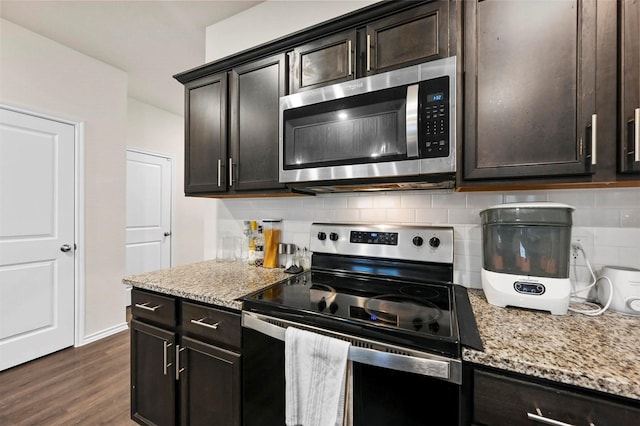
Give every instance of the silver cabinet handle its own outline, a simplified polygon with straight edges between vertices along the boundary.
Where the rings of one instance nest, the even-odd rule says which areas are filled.
[[[543,416],[540,409],[536,407],[536,410],[537,414],[534,414],[527,412],[527,415],[528,419],[541,423],[542,423],[555,426],[572,426],[570,424],[556,420],[548,418]]]
[[[597,157],[596,159],[597,152],[597,148],[596,150],[598,139],[598,114],[592,114],[591,117],[591,164],[595,166],[597,162]]]
[[[167,376],[168,369],[172,364],[168,362],[168,348],[173,345],[172,344],[165,340],[164,342],[163,340],[163,375]]]
[[[229,161],[229,185],[230,187],[233,186],[233,170],[232,159],[230,156]]]
[[[148,306],[150,302],[146,302],[142,304],[135,304],[135,308],[139,308],[153,312],[154,312],[163,305],[158,305],[151,307],[152,306]]]
[[[371,37],[368,33],[367,38],[367,50],[366,48],[367,56],[366,55],[367,62],[367,71],[368,73],[371,69]]]
[[[63,252],[67,252],[71,251],[71,246],[67,244],[65,244],[61,246],[60,249]]]
[[[202,318],[198,320],[193,319],[192,318],[190,322],[194,324],[209,328],[216,330],[217,330],[218,326],[219,326],[220,322],[218,322],[214,324],[209,324],[205,322],[204,323],[205,318]]]
[[[635,156],[634,162],[640,162],[640,108],[636,108],[634,112],[634,134],[635,132],[634,139],[634,146]]]
[[[407,87],[406,112],[406,134],[407,158],[418,157],[418,101],[419,85],[415,84]]]
[[[186,348],[182,347],[181,349],[180,345],[176,345],[175,356],[175,370],[176,380],[179,380],[180,373],[184,371],[184,368],[180,368],[180,353]]]
[[[221,187],[221,164],[222,160],[220,159],[218,159],[218,165],[217,182],[217,186],[220,187]]]
[[[352,41],[350,40],[348,40],[348,75],[352,75]]]

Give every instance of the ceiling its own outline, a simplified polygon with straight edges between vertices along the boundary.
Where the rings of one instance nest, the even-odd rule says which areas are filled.
[[[183,86],[171,77],[175,74],[202,65],[205,60],[205,33],[206,27],[263,2],[238,0],[194,1],[183,0],[163,1],[131,0],[127,1],[103,0],[64,1],[0,0],[0,16],[5,19],[84,54],[127,72],[129,96],[149,104],[179,115],[183,115]]]

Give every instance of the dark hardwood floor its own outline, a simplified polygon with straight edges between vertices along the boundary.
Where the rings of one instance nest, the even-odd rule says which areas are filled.
[[[69,348],[12,368],[0,373],[0,426],[23,425],[136,425],[130,418],[130,351],[129,331],[127,330],[78,348]]]

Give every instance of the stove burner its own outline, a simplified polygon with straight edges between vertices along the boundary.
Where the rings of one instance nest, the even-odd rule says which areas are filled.
[[[400,293],[410,296],[417,297],[423,299],[437,299],[440,295],[438,290],[431,288],[427,286],[404,286],[399,289]]]
[[[329,304],[330,310],[333,315],[338,308],[335,302],[336,295],[336,291],[333,287],[323,284],[317,284],[315,283],[310,286],[309,293],[310,300],[312,305],[316,305],[321,313]]]
[[[426,323],[431,332],[436,333],[440,328],[438,321],[442,315],[440,308],[432,302],[415,297],[404,295],[387,294],[368,298],[363,307],[367,314],[378,321],[396,326],[400,326],[406,324],[410,324],[414,330],[420,330]]]

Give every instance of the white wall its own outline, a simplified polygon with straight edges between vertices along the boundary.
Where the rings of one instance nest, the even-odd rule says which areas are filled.
[[[296,1],[268,0],[216,24],[206,27],[206,49],[205,58],[206,62],[214,61],[295,32],[322,22],[370,5],[381,0],[347,1],[323,0],[313,1]]]
[[[85,242],[85,300],[84,337],[89,338],[124,323],[122,278],[124,274],[125,218],[125,147],[127,76],[124,72],[79,53],[5,20],[0,20],[0,102],[33,111],[85,123],[84,155],[85,175],[84,183],[85,189]]]
[[[212,200],[184,196],[184,118],[129,97],[128,103],[126,148],[137,149],[153,153],[166,155],[173,158],[173,218],[172,241],[172,266],[176,266],[203,260],[204,246],[204,226],[205,216],[204,212],[207,204],[214,204]]]
[[[126,175],[126,149],[130,147],[168,155],[174,158],[174,194],[173,265],[179,265],[203,260],[205,219],[209,220],[215,201],[184,197],[184,118],[127,97],[127,73],[93,59],[5,20],[0,20],[0,102],[24,109],[84,123],[85,129],[84,149],[85,245],[85,310],[83,340],[90,341],[108,334],[125,324],[123,277],[125,273]]]

